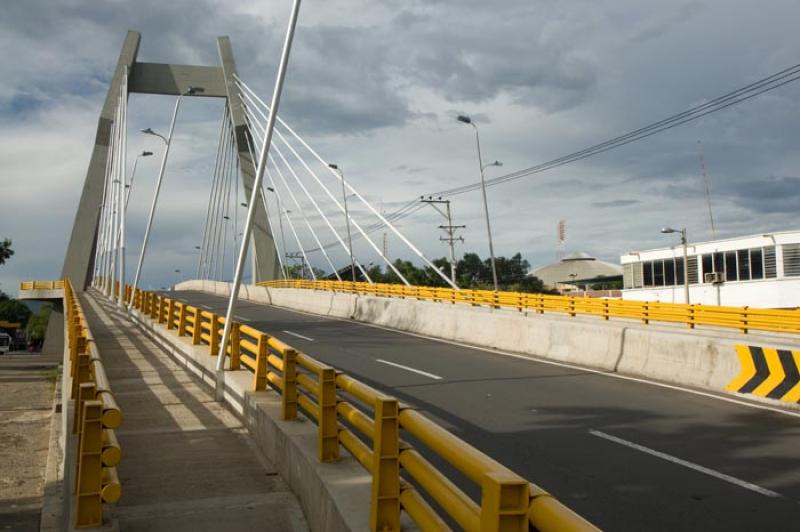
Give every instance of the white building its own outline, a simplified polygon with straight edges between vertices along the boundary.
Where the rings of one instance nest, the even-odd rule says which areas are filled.
[[[787,231],[687,244],[688,277],[690,288],[690,302],[696,304],[735,306],[748,306],[758,308],[800,308],[800,231]],[[683,246],[679,243],[671,247],[628,253],[620,257],[623,268],[623,299],[684,303]]]

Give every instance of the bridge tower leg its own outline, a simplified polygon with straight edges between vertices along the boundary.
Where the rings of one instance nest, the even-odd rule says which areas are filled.
[[[136,61],[140,40],[140,33],[129,31],[125,39],[98,122],[96,137],[80,200],[62,269],[62,278],[70,278],[76,290],[82,290],[89,283],[94,264],[95,250],[105,177],[107,159],[109,155],[111,129],[117,104],[120,88],[126,68],[131,68]]]
[[[241,177],[245,192],[245,197],[250,199],[255,178],[256,168],[251,156],[249,146],[256,146],[245,118],[242,100],[235,84],[236,66],[229,37],[223,36],[216,39],[221,62],[238,156]],[[277,279],[280,271],[280,264],[277,253],[277,248],[268,222],[262,190],[258,194],[252,240],[254,245],[253,262],[254,282]]]

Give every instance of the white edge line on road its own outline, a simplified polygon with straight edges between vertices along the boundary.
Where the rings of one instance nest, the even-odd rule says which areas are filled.
[[[296,337],[302,339],[313,342],[315,340],[314,339],[294,332],[287,330],[286,330],[281,331],[283,332]]]
[[[212,307],[211,307],[207,305],[200,304],[199,306],[204,309],[207,310],[211,310]]]
[[[617,437],[597,430],[589,430],[588,432],[592,435],[636,450],[679,465],[755,492],[770,497],[781,497],[780,494],[765,488],[725,474],[705,467],[647,447]]]
[[[702,391],[641,378],[560,362],[529,356],[488,348],[453,341],[390,328],[374,324],[329,316],[325,316],[279,306],[261,303],[256,303],[264,306],[273,307],[280,310],[326,319],[333,321],[339,321],[374,328],[405,335],[434,341],[498,355],[525,360],[529,362],[539,363],[568,368],[613,378],[641,383],[696,395],[755,409],[768,411],[800,419],[800,412],[794,412],[766,405],[758,404]]]
[[[442,380],[443,377],[430,373],[407,366],[392,362],[381,359],[375,359],[377,362],[385,364],[396,367],[401,369],[419,374],[430,378],[436,380]]]
[[[234,318],[242,322],[248,323],[254,320],[251,319],[242,317],[243,316],[235,315]]]

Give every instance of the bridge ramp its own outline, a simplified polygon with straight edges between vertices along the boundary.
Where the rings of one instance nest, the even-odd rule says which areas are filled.
[[[177,364],[159,347],[144,337],[103,298],[84,292],[82,302],[117,400],[124,414],[123,424],[117,431],[124,458],[118,468],[123,491],[122,498],[113,510],[120,530],[206,531],[264,529],[292,532],[308,529],[298,500],[278,474],[276,468],[257,452],[241,422],[214,399],[213,392]]]

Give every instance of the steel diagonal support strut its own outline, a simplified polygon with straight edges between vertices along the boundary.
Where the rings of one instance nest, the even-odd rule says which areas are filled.
[[[300,8],[301,0],[294,0],[280,61],[271,103],[271,111],[259,156],[257,170],[248,206],[248,212],[243,236],[240,246],[236,268],[227,309],[223,335],[221,339],[216,368],[216,396],[219,401],[224,400],[224,377],[223,373],[233,318],[243,275],[244,263],[246,259],[248,244],[253,231],[254,219],[267,163],[272,137],[280,102],[283,85]]]

